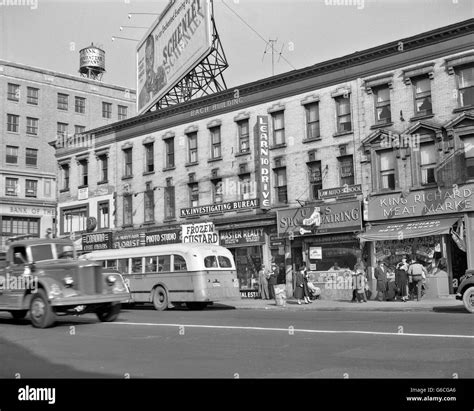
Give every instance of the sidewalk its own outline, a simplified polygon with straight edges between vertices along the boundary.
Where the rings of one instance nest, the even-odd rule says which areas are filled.
[[[409,301],[405,302],[397,301],[386,301],[382,302],[371,300],[366,303],[353,303],[349,301],[319,300],[315,300],[310,304],[304,304],[298,305],[295,299],[288,299],[286,303],[286,307],[277,306],[274,300],[248,299],[243,299],[239,301],[220,301],[212,306],[216,308],[224,305],[241,309],[280,310],[286,310],[297,311],[301,310],[320,311],[380,311],[405,312],[409,311],[440,312],[467,312],[464,307],[461,301],[456,300],[454,295],[449,296],[435,299],[423,299],[420,301]]]

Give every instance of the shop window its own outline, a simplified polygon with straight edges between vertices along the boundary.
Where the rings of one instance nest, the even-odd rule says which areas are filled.
[[[315,139],[320,137],[319,109],[319,103],[316,102],[305,105],[306,117],[306,139]]]
[[[395,152],[392,150],[386,150],[378,153],[379,161],[380,172],[379,177],[379,189],[382,190],[388,190],[386,189],[394,190],[396,186],[395,162],[396,162]]]
[[[249,119],[238,121],[239,146],[239,152],[242,153],[246,153],[250,151],[249,132]]]
[[[421,185],[427,185],[436,183],[435,176],[435,169],[437,160],[436,149],[434,143],[427,144],[420,145],[420,163]]]
[[[2,235],[10,235],[8,236],[27,234],[37,237],[39,236],[40,224],[40,218],[16,217],[1,216],[2,226]]]
[[[348,132],[352,130],[351,117],[350,96],[340,96],[335,98],[336,105],[337,119],[337,132],[340,133],[344,132]]]
[[[458,98],[459,106],[462,107],[470,106],[474,105],[474,66],[470,66],[468,67],[460,67],[455,70],[457,82],[458,92]]]
[[[284,111],[280,111],[278,112],[272,113],[273,137],[273,145],[277,146],[285,143],[285,130]]]
[[[415,115],[427,115],[432,114],[431,87],[431,80],[427,77],[423,77],[416,79],[412,79],[414,93]]]
[[[338,157],[340,176],[341,185],[354,185],[354,176],[353,157],[352,155],[346,156]]]
[[[385,85],[380,87],[373,89],[374,100],[375,106],[375,116],[376,124],[381,124],[390,123],[391,121],[390,93],[389,85]]]

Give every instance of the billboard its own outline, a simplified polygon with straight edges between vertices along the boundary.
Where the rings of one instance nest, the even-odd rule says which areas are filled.
[[[211,32],[211,9],[210,0],[171,0],[167,7],[137,46],[137,113],[142,113],[155,104],[204,58],[211,52],[212,39]]]

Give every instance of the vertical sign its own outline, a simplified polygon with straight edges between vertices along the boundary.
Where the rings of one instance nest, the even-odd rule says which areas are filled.
[[[260,201],[260,209],[267,210],[271,208],[270,168],[269,147],[268,120],[268,116],[257,116],[257,122],[255,132],[255,153],[257,189]]]

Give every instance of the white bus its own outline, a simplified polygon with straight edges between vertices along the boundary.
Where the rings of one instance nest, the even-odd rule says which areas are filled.
[[[101,261],[105,267],[117,270],[121,273],[129,286],[132,298],[131,302],[142,303],[151,302],[157,310],[166,310],[170,303],[179,304],[185,303],[189,309],[201,309],[214,302],[225,299],[240,299],[239,282],[237,278],[235,264],[231,252],[222,246],[184,243],[164,245],[94,251],[84,254],[80,258]]]

